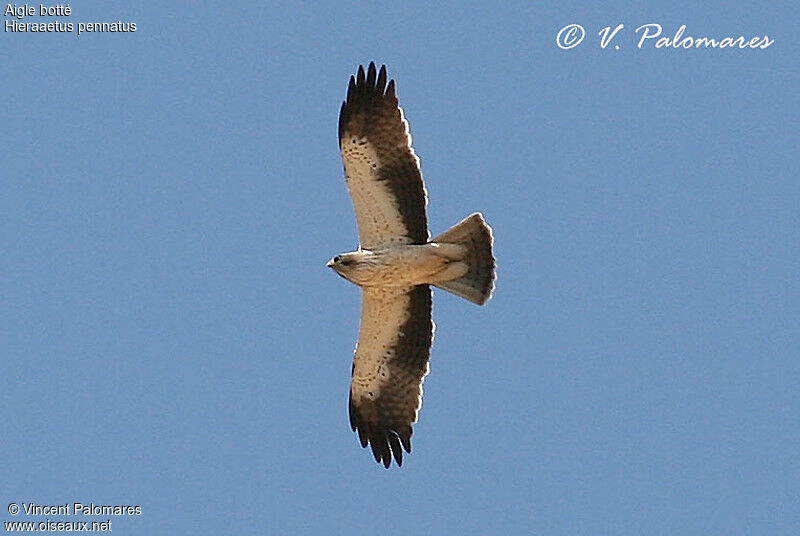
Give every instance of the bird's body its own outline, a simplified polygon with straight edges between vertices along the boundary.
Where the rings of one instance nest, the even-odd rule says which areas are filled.
[[[444,233],[430,241],[425,210],[426,196],[418,159],[411,146],[407,123],[397,102],[393,80],[388,82],[385,66],[378,72],[373,62],[367,72],[360,66],[357,77],[351,77],[346,100],[342,105],[339,121],[339,141],[347,183],[354,205],[361,244],[358,250],[335,257],[327,264],[339,274],[362,288],[362,309],[359,339],[353,364],[349,409],[351,428],[358,433],[363,448],[370,444],[375,459],[389,467],[393,458],[400,466],[403,450],[410,453],[412,428],[421,405],[423,380],[427,372],[433,333],[430,284],[482,305],[488,300],[494,287],[495,261],[492,255],[492,232],[479,213],[473,214]]]
[[[463,260],[468,248],[457,244],[446,244],[428,243],[420,245],[404,245],[374,250],[361,250],[341,255],[338,263],[330,263],[332,267],[345,278],[362,287],[407,287],[424,284],[434,284],[440,281],[448,281],[464,275],[469,268]]]

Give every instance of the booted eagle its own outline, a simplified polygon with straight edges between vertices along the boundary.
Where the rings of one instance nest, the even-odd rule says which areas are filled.
[[[359,338],[353,364],[349,403],[351,429],[357,432],[362,447],[370,446],[376,461],[388,468],[393,458],[398,466],[402,464],[403,450],[410,454],[412,429],[421,406],[423,380],[427,373],[433,332],[430,284],[482,305],[489,299],[494,288],[495,262],[492,254],[493,232],[479,213],[472,214],[444,233],[430,241],[425,210],[426,194],[417,157],[411,145],[408,124],[398,103],[394,80],[388,81],[385,65],[378,72],[372,62],[366,72],[362,65],[351,79],[339,116],[339,142],[347,184],[354,206],[361,243],[357,251],[338,255],[327,263],[335,272],[362,288],[362,308]]]

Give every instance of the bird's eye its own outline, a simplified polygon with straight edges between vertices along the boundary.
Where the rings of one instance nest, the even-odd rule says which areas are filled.
[[[333,263],[335,264],[340,262],[341,258],[340,256],[335,256],[333,259]]]

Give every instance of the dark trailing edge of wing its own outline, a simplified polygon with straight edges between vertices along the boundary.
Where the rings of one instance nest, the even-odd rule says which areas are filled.
[[[346,99],[342,104],[339,119],[339,149],[346,132],[365,138],[374,145],[382,162],[377,172],[377,180],[385,182],[394,196],[409,236],[414,244],[424,244],[429,239],[425,209],[426,196],[418,161],[410,145],[410,141],[397,99],[394,80],[387,81],[387,72],[384,64],[378,72],[373,61],[366,70],[360,65],[357,74],[350,78]]]
[[[389,469],[393,457],[398,466],[402,466],[403,450],[411,453],[411,439],[422,382],[427,371],[433,332],[431,292],[429,285],[419,285],[410,291],[409,318],[400,328],[400,338],[393,348],[393,358],[389,366],[398,374],[392,382],[383,385],[377,399],[361,398],[355,403],[351,392],[349,402],[349,417],[351,429],[357,433],[362,447],[370,446],[375,460]]]

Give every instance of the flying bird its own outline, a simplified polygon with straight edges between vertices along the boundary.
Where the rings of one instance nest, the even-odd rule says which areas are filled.
[[[349,402],[349,417],[352,430],[357,432],[362,447],[370,446],[376,461],[389,468],[393,459],[402,466],[403,452],[411,453],[412,425],[416,422],[421,405],[423,379],[427,375],[434,326],[432,319],[431,284],[482,306],[494,290],[495,260],[492,253],[493,234],[480,213],[474,213],[430,241],[425,210],[427,201],[418,158],[411,145],[408,124],[398,103],[394,80],[388,81],[385,65],[378,72],[373,62],[366,70],[360,65],[356,76],[351,76],[339,118],[339,143],[347,184],[355,210],[360,242],[358,250],[336,256],[326,264],[340,275],[362,288],[362,307],[359,338],[354,356]]]

